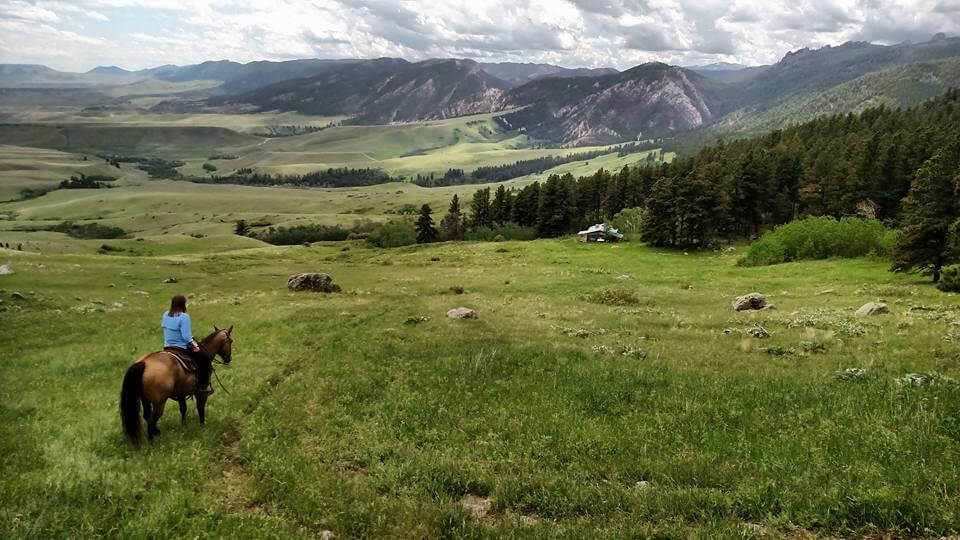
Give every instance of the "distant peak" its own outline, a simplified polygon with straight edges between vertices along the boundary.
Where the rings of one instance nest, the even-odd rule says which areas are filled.
[[[94,68],[87,72],[91,74],[106,74],[119,75],[128,74],[132,72],[116,66],[99,66]]]

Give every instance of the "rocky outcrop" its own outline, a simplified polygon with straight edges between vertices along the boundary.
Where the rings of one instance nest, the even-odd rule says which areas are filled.
[[[504,117],[511,125],[525,127],[532,137],[560,142],[599,144],[650,135],[664,134],[691,129],[704,125],[715,117],[719,101],[713,90],[715,83],[685,69],[660,63],[650,63],[619,73],[595,78],[543,79],[512,90],[506,95],[504,107],[526,107]]]
[[[776,309],[774,305],[767,303],[765,297],[760,293],[754,292],[745,295],[739,296],[732,302],[733,310],[737,312],[749,310]]]
[[[452,309],[447,312],[447,317],[453,319],[477,319],[477,314],[475,310],[468,308],[462,307]]]
[[[331,293],[334,292],[340,292],[341,288],[337,285],[332,283],[332,277],[327,274],[321,273],[300,273],[289,277],[287,281],[287,288],[292,291],[305,291]]]
[[[889,313],[889,309],[886,304],[878,302],[869,302],[860,307],[855,313],[858,316],[871,316],[885,314]]]

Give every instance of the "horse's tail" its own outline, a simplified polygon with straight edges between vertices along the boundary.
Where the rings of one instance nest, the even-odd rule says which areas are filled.
[[[143,361],[133,364],[127,371],[123,380],[120,401],[120,412],[123,428],[127,438],[134,447],[139,447],[141,440],[140,413],[140,402],[143,386],[143,377],[145,366]]]

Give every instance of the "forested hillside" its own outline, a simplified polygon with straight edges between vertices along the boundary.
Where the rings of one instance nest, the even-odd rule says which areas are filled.
[[[643,218],[642,239],[656,246],[692,248],[707,246],[717,239],[754,236],[766,228],[806,215],[845,216],[858,215],[899,225],[902,201],[909,193],[912,179],[936,153],[958,139],[956,128],[960,123],[960,91],[952,90],[942,97],[910,109],[870,108],[859,114],[833,115],[758,137],[710,146],[691,157],[656,166],[625,168],[618,173],[601,170],[589,177],[551,176],[544,185],[533,183],[517,193],[498,193],[500,210],[497,219],[488,219],[483,201],[491,195],[479,193],[468,226],[491,226],[505,221],[536,228],[539,236],[556,236],[574,232],[583,226],[609,220],[625,208],[639,208]],[[937,196],[952,198],[955,192],[949,190]]]

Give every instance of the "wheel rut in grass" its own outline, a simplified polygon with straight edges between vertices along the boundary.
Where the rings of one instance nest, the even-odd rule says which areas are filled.
[[[274,505],[258,500],[252,494],[251,480],[246,470],[246,459],[241,455],[240,448],[241,442],[254,414],[264,401],[270,397],[278,387],[299,370],[303,362],[293,362],[269,377],[254,398],[244,409],[245,416],[240,425],[223,433],[222,440],[221,474],[210,490],[229,512],[250,516],[279,520],[302,527],[305,525]]]

